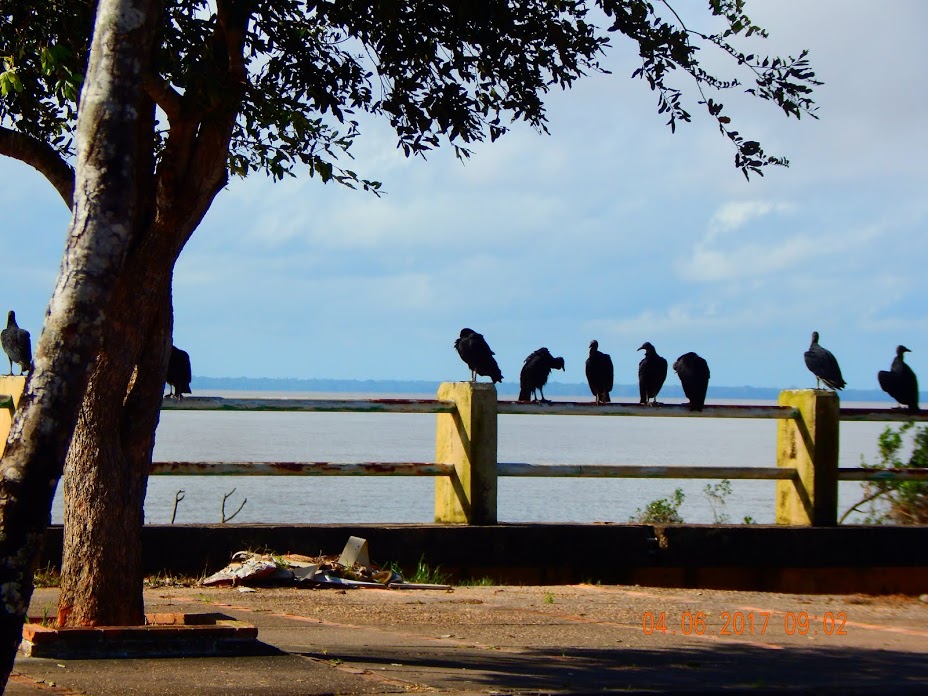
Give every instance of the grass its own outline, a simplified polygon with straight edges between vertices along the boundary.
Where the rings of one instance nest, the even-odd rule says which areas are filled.
[[[199,585],[204,576],[197,576],[178,575],[167,573],[162,571],[154,575],[146,576],[143,582],[144,587],[149,588],[172,587],[191,587]]]
[[[35,588],[43,588],[60,587],[60,572],[49,564],[43,569],[36,569],[33,580]]]
[[[410,575],[404,573],[397,562],[392,562],[385,567],[393,571],[401,574],[406,582],[412,583],[429,584],[438,584],[445,585],[450,584],[449,576],[441,571],[440,565],[433,568],[426,562],[424,556],[421,556],[417,564],[415,571]]]
[[[412,577],[408,579],[410,582],[428,584],[449,584],[449,576],[441,571],[440,565],[433,568],[427,564],[423,556],[419,560],[416,570]]]
[[[459,581],[457,586],[466,587],[483,587],[494,586],[497,584],[491,577],[483,577],[481,578],[466,578]]]
[[[188,587],[197,586],[204,576],[194,576],[178,575],[162,572],[145,577],[143,583],[145,588],[172,587]],[[61,580],[60,571],[50,565],[35,571],[33,581],[35,588],[57,588],[61,586]]]

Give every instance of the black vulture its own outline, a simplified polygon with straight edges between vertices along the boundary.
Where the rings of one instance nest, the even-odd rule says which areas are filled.
[[[190,383],[192,378],[192,373],[189,355],[187,352],[172,345],[168,366],[166,378],[166,383],[172,387],[169,396],[179,399],[183,399],[183,394],[187,394],[191,393]]]
[[[710,375],[709,367],[706,360],[694,352],[688,352],[681,356],[674,362],[673,367],[679,378],[684,392],[689,401],[688,405],[690,410],[703,411]]]
[[[8,314],[8,320],[7,327],[0,332],[0,343],[10,362],[10,370],[9,375],[13,375],[13,363],[19,364],[21,370],[20,375],[32,371],[32,352],[30,335],[28,331],[19,327],[16,322],[15,312],[11,310]]]
[[[463,328],[458,339],[455,340],[454,346],[463,361],[467,364],[471,371],[471,381],[476,381],[477,375],[490,377],[493,383],[503,381],[503,376],[494,357],[494,353],[490,348],[482,335],[469,328]]]
[[[657,403],[656,398],[666,378],[668,364],[666,359],[658,355],[653,345],[649,342],[645,342],[638,350],[645,350],[645,357],[640,361],[638,370],[640,395],[640,404],[646,404]]]
[[[530,354],[525,360],[520,376],[520,386],[519,401],[536,400],[536,390],[541,394],[541,403],[547,403],[543,393],[543,387],[546,383],[552,369],[565,370],[564,357],[554,357],[546,347],[542,347]]]
[[[609,393],[614,387],[614,370],[612,361],[609,355],[599,351],[598,341],[594,339],[589,346],[589,356],[586,362],[586,373],[588,384],[597,404],[611,402]]]
[[[810,349],[803,354],[807,368],[817,377],[817,389],[823,383],[834,390],[839,390],[845,387],[846,383],[841,374],[840,368],[836,359],[832,353],[819,345],[819,332],[813,331]]]
[[[904,352],[912,352],[907,348],[899,344],[896,349],[896,356],[892,362],[890,371],[878,371],[878,378],[881,388],[901,405],[906,406],[910,412],[918,412],[918,385],[916,376],[910,366],[904,362]]]

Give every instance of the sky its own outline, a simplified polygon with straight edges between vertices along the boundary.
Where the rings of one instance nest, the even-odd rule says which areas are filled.
[[[738,131],[791,162],[748,180],[733,165],[734,151],[690,93],[686,105],[694,120],[671,133],[646,82],[629,77],[637,65],[632,44],[616,34],[606,62],[614,74],[588,76],[567,92],[552,92],[547,100],[550,136],[518,124],[501,140],[479,146],[464,165],[446,148],[424,159],[404,159],[386,124],[365,120],[350,168],[384,184],[382,198],[303,177],[276,183],[259,177],[234,181],[222,192],[179,258],[174,275],[175,344],[189,351],[195,376],[353,379],[458,380],[470,378],[452,345],[463,326],[482,333],[495,352],[506,382],[517,381],[524,357],[542,345],[566,359],[566,369],[551,380],[582,383],[589,342],[595,338],[613,359],[618,384],[636,383],[640,344],[649,340],[669,360],[693,350],[709,360],[714,386],[814,387],[802,357],[814,329],[837,358],[850,389],[877,389],[876,372],[889,367],[897,343],[912,349],[906,360],[928,380],[928,327],[926,305],[928,246],[928,133],[925,129],[928,5],[920,0],[749,0],[746,13],[771,36],[750,46],[754,52],[790,56],[809,48],[813,70],[825,84],[816,90],[819,120],[786,118],[774,105],[729,92],[719,96]],[[63,251],[69,213],[48,182],[24,164],[0,157],[0,309],[13,309],[36,343]]]

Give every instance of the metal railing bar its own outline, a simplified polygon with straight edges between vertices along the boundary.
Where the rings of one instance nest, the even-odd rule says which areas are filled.
[[[158,461],[151,464],[150,475],[179,476],[214,475],[237,476],[449,476],[454,474],[454,465],[431,462],[361,462],[355,463],[313,462],[221,461]],[[497,469],[498,476],[534,478],[615,478],[789,480],[797,477],[795,469],[780,467],[729,467],[673,465],[667,466],[582,464],[533,464],[522,462],[498,462]],[[843,467],[838,469],[838,479],[844,481],[911,481],[928,482],[928,469],[868,469],[856,467]]]
[[[277,398],[249,398],[245,399],[216,397],[188,397],[179,401],[165,397],[162,403],[162,410],[248,411],[299,412],[387,412],[410,413],[453,413],[455,409],[453,402],[430,399],[299,399]]]
[[[922,411],[915,413],[899,408],[870,408],[842,407],[839,411],[839,421],[869,421],[906,422],[910,421],[923,422],[928,422],[928,412]]]
[[[453,464],[420,462],[371,462],[349,463],[323,462],[277,462],[255,461],[161,461],[151,463],[150,475],[181,476],[215,475],[230,476],[448,476],[454,473]]]
[[[871,469],[852,467],[854,468],[838,468],[838,479],[845,481],[919,481],[928,483],[928,469]]]
[[[150,471],[151,475],[193,476],[200,475],[245,476],[372,476],[389,475],[412,476],[451,476],[455,467],[451,464],[428,462],[361,462],[357,463],[315,462],[219,461],[153,461]],[[795,478],[796,470],[779,467],[650,466],[585,464],[581,465],[544,465],[515,462],[501,462],[497,464],[498,476],[552,478],[578,477],[583,478],[649,478],[786,480]]]
[[[585,415],[608,416],[669,417],[792,419],[798,418],[798,410],[792,407],[783,406],[727,405],[706,405],[703,411],[690,411],[685,404],[662,404],[658,406],[647,406],[635,403],[614,403],[599,405],[589,402],[551,402],[546,404],[512,401],[499,401],[497,406],[499,414],[540,415]]]
[[[797,477],[796,469],[781,467],[744,467],[688,466],[681,465],[671,466],[614,465],[590,464],[568,465],[543,465],[518,462],[498,462],[497,467],[498,476],[525,477],[547,477],[558,478],[569,477],[592,478],[668,478],[691,479],[734,479],[789,480]]]

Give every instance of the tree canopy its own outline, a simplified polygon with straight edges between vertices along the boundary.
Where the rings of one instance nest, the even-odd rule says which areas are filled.
[[[786,165],[785,157],[766,154],[760,144],[735,131],[718,94],[737,89],[773,102],[788,116],[815,115],[811,89],[817,84],[805,51],[787,59],[740,51],[734,41],[767,35],[744,12],[744,0],[707,0],[720,29],[711,35],[691,30],[669,4],[632,0],[482,0],[449,0],[445,2],[342,0],[164,0],[153,69],[145,78],[145,90],[160,109],[161,122],[152,134],[154,151],[160,155],[175,151],[170,142],[199,137],[199,127],[230,111],[236,115],[228,153],[228,171],[235,176],[261,170],[276,178],[303,173],[377,191],[379,186],[346,166],[352,142],[359,135],[358,112],[387,118],[396,133],[398,146],[408,155],[424,155],[445,140],[460,157],[468,157],[472,142],[501,137],[516,120],[545,131],[544,94],[554,88],[567,88],[588,71],[598,71],[612,32],[636,41],[642,63],[632,76],[646,80],[657,95],[657,107],[671,128],[692,118],[676,74],[690,77],[695,99],[735,147],[735,165],[748,175],[771,165]],[[0,153],[23,160],[41,171],[68,202],[73,191],[74,128],[96,3],[85,0],[0,0]],[[699,49],[712,46],[730,56],[731,75],[712,75],[699,64]]]

